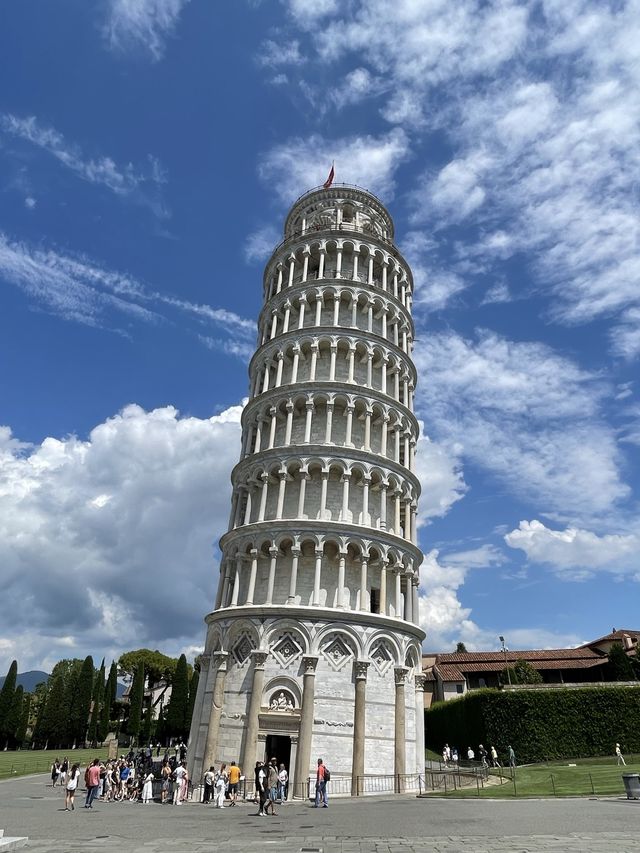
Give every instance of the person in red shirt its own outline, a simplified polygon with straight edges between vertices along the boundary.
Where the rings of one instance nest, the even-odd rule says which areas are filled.
[[[318,758],[317,764],[316,785],[315,802],[314,807],[318,808],[321,803],[324,808],[328,807],[328,800],[325,773],[325,767],[323,763],[322,758]]]
[[[85,776],[87,787],[87,793],[84,808],[92,808],[92,803],[98,792],[100,780],[100,760],[96,758],[86,772]]]

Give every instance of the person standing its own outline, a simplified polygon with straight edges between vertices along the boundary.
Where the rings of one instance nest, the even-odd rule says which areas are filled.
[[[65,810],[74,810],[74,799],[79,777],[79,768],[78,764],[74,764],[68,774],[68,777],[66,782],[65,797]]]
[[[60,763],[58,759],[54,759],[56,760],[52,764],[51,769],[51,773],[52,787],[55,787],[60,775]]]
[[[147,804],[153,801],[153,786],[154,774],[151,772],[149,772],[144,779],[144,782],[142,790],[142,800],[143,804]]]
[[[267,778],[268,800],[265,806],[265,813],[268,813],[269,805],[271,808],[271,815],[276,815],[275,808],[275,802],[277,797],[278,781],[278,777],[277,762],[275,758],[272,758],[267,768]]]
[[[475,758],[475,754],[473,749],[469,746],[467,749],[467,759],[472,762]]]
[[[203,804],[208,804],[212,799],[214,790],[215,774],[215,770],[213,766],[211,766],[204,775],[204,783]]]
[[[615,753],[617,761],[617,765],[619,766],[621,765],[626,766],[626,762],[623,755],[621,751],[620,744],[616,742],[615,747]]]
[[[186,798],[188,790],[188,774],[186,769],[180,760],[174,772],[175,781],[173,801],[175,805],[180,805]]]
[[[265,773],[263,767],[263,763],[257,760],[254,773],[255,787],[258,796],[259,810],[256,816],[265,816],[266,791],[265,788]]]
[[[498,759],[498,754],[496,748],[492,745],[490,748],[491,762],[493,767],[501,767]]]
[[[96,758],[86,772],[87,793],[84,808],[93,808],[92,804],[97,795],[100,781],[100,760]]]
[[[236,802],[238,790],[238,785],[240,780],[241,774],[240,768],[232,761],[229,769],[228,782],[228,788],[231,806],[236,806]]]
[[[278,797],[281,804],[286,802],[288,781],[288,773],[283,762],[280,765],[278,776]]]
[[[515,753],[511,745],[508,745],[509,766],[513,768],[516,768],[516,758]]]
[[[315,792],[315,800],[314,807],[317,808],[322,801],[322,808],[328,808],[327,781],[327,771],[322,759],[323,758],[318,758],[317,763],[316,783]]]
[[[215,778],[215,808],[225,808],[224,804],[227,781],[226,764],[223,763],[220,768],[219,772]]]

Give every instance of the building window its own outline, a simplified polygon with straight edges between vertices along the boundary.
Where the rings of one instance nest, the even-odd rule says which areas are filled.
[[[456,693],[458,694],[462,694],[464,689],[463,685],[461,684],[456,684]]]
[[[485,678],[479,676],[478,683],[479,688],[483,688],[487,686]]]

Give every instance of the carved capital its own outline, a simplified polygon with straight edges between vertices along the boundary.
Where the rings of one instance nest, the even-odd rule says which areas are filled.
[[[315,675],[316,669],[318,662],[318,657],[316,656],[305,655],[302,658],[304,673],[305,674]]]
[[[370,665],[369,661],[356,660],[353,665],[354,667],[354,675],[357,680],[366,680],[368,668]]]
[[[408,668],[404,667],[394,667],[395,683],[397,687],[405,685],[408,673]]]
[[[269,653],[268,651],[258,650],[253,649],[250,654],[254,664],[254,669],[263,669],[267,658]]]
[[[212,653],[213,662],[216,667],[218,671],[226,671],[227,668],[228,652],[222,651],[217,651]]]
[[[415,677],[415,686],[416,692],[424,691],[427,679],[425,674],[417,674]]]

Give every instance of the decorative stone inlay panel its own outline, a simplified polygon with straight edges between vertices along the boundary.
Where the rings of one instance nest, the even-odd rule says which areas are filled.
[[[294,636],[288,632],[282,634],[276,643],[271,647],[271,654],[284,669],[288,668],[302,656],[303,650]]]
[[[386,673],[393,664],[394,660],[394,656],[392,651],[388,644],[383,640],[378,640],[374,645],[371,651],[370,657],[377,672],[382,676]]]
[[[354,660],[355,656],[351,648],[340,635],[334,635],[323,647],[321,650],[322,655],[334,671],[339,671],[346,665]]]
[[[250,637],[246,634],[242,634],[232,649],[232,655],[238,665],[241,666],[246,663],[254,647]]]

